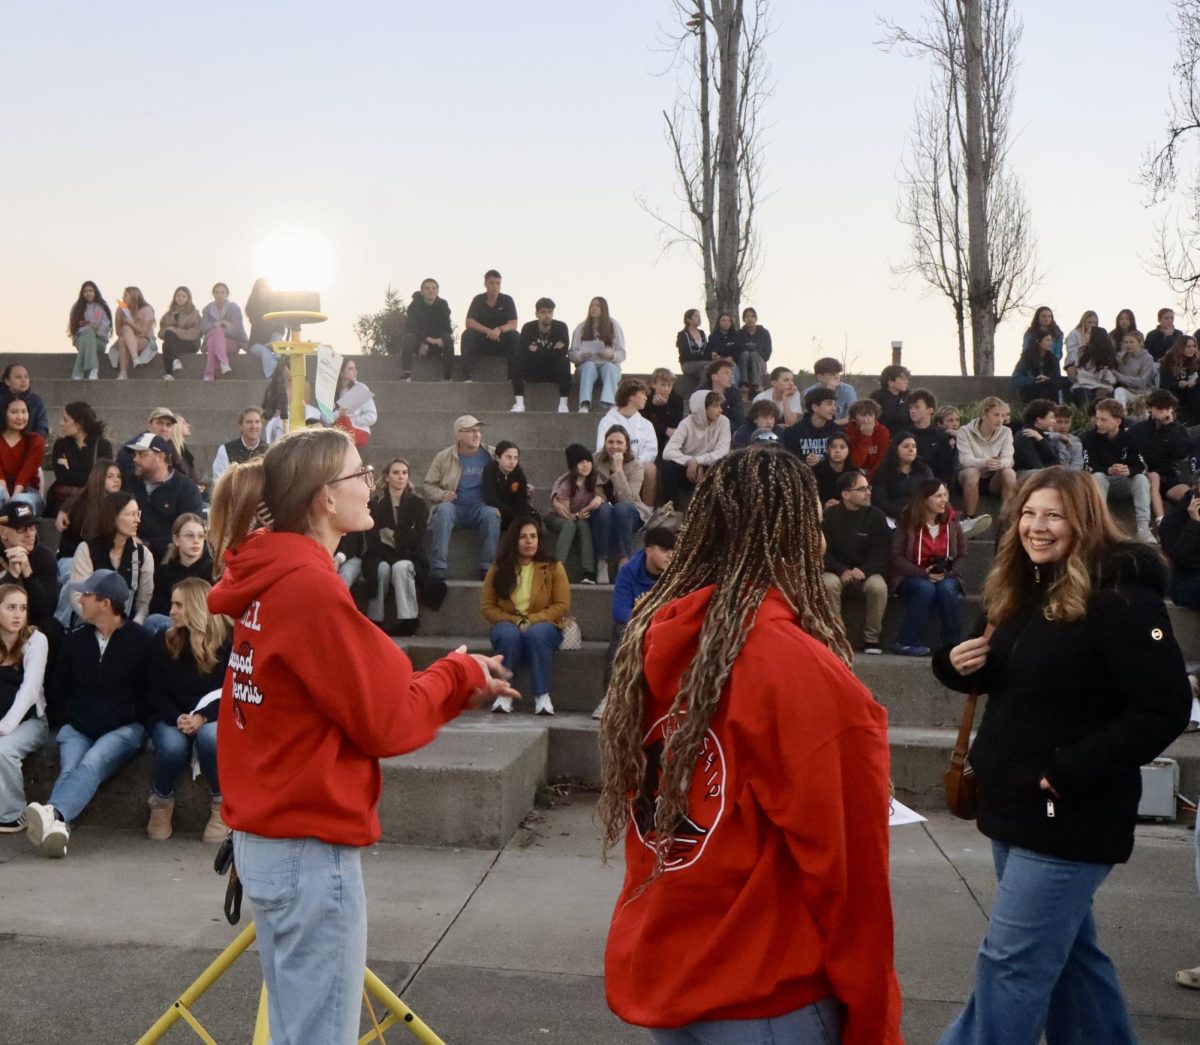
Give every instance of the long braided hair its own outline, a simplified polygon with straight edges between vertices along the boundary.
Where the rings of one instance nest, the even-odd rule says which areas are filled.
[[[677,828],[687,811],[687,797],[697,757],[732,670],[768,590],[774,588],[787,600],[800,627],[849,664],[853,656],[840,619],[832,610],[823,580],[823,540],[818,490],[812,471],[796,457],[780,448],[758,447],[737,451],[712,466],[696,490],[677,543],[673,561],[635,610],[618,650],[601,725],[602,791],[597,813],[603,827],[605,854],[622,840],[629,824],[631,798],[640,791],[646,772],[644,708],[647,688],[643,667],[644,642],[654,614],[668,603],[710,585],[715,586],[699,636],[697,655],[683,675],[669,713],[673,726],[666,738],[654,825],[656,866],[647,883],[662,874]]]

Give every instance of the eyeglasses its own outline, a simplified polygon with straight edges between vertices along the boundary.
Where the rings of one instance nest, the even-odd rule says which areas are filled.
[[[869,484],[866,484],[850,488],[850,492],[869,492],[873,487]]]
[[[357,478],[361,478],[369,490],[374,491],[376,484],[375,468],[369,465],[358,471],[345,476],[341,476],[330,481],[328,485],[332,485],[344,481]]]

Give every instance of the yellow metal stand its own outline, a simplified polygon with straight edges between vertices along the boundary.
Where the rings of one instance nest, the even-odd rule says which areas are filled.
[[[254,923],[250,923],[171,1005],[138,1041],[136,1045],[151,1045],[161,1040],[171,1027],[181,1020],[188,1024],[205,1045],[218,1045],[190,1010],[200,998],[254,942],[256,935]],[[430,1028],[368,968],[364,970],[364,1001],[368,1008],[373,1029],[358,1040],[360,1045],[366,1045],[373,1041],[386,1045],[383,1032],[399,1023],[424,1045],[445,1045],[442,1039]],[[265,983],[260,993],[252,1045],[266,1045],[269,1039],[267,994]],[[377,1020],[369,995],[373,995],[388,1011],[383,1021]]]
[[[307,323],[323,322],[328,318],[324,313],[312,311],[282,311],[266,313],[264,319],[278,322],[290,329],[290,338],[286,341],[272,342],[271,347],[277,354],[289,360],[291,375],[291,392],[289,402],[288,432],[302,430],[305,425],[305,404],[304,393],[307,357],[316,353],[319,343],[302,340],[301,325]]]

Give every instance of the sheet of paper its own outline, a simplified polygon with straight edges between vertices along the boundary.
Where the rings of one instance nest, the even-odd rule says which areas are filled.
[[[893,827],[910,824],[925,822],[926,818],[897,800],[891,799],[890,810],[889,826]]]
[[[355,385],[343,391],[336,405],[340,409],[346,410],[348,413],[352,413],[363,405],[371,398],[372,394],[367,386],[358,381]]]
[[[342,362],[342,356],[329,346],[321,345],[317,351],[316,377],[314,387],[314,396],[322,417],[327,424],[332,422],[336,414],[336,406],[334,400],[337,378]]]

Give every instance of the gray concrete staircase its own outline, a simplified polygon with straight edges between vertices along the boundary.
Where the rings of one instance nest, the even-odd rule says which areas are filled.
[[[534,718],[527,700],[509,717],[478,711],[465,714],[422,751],[383,762],[384,790],[380,808],[385,840],[492,848],[507,840],[531,805],[540,780],[568,776],[594,785],[600,779],[595,724],[589,714],[598,702],[611,624],[611,588],[572,584],[572,609],[584,633],[584,649],[556,656],[552,692],[558,715]],[[396,455],[409,459],[418,478],[437,451],[451,442],[451,421],[461,413],[473,413],[486,422],[489,443],[507,437],[521,446],[524,470],[538,489],[534,502],[545,508],[550,484],[564,469],[562,448],[571,441],[593,445],[599,407],[588,416],[556,414],[557,392],[551,385],[530,385],[525,415],[510,415],[511,396],[499,359],[484,359],[474,383],[442,383],[437,361],[419,361],[411,382],[398,381],[399,361],[384,357],[359,358],[359,375],[374,391],[381,417],[363,457],[380,467]],[[186,416],[192,427],[191,445],[200,469],[206,472],[218,444],[234,435],[234,416],[243,406],[260,403],[266,383],[256,362],[242,355],[233,360],[233,374],[211,383],[201,381],[202,359],[184,358],[184,372],[175,382],[163,382],[160,363],[137,369],[129,381],[117,382],[106,368],[99,382],[70,381],[71,354],[0,355],[0,366],[19,361],[30,368],[34,389],[45,398],[54,424],[64,403],[79,397],[93,403],[116,444],[141,431],[151,407],[166,404]],[[889,712],[893,776],[901,798],[933,809],[941,803],[941,781],[961,712],[962,698],[934,681],[927,661],[888,655],[856,657],[855,671]],[[480,613],[476,537],[459,531],[451,543],[449,594],[439,612],[424,611],[418,636],[397,641],[420,669],[465,641],[471,650],[488,651],[487,627]],[[143,754],[107,785],[82,817],[88,823],[127,827],[143,824],[151,756]],[[1009,395],[1006,378],[914,377],[913,387],[928,387],[942,402],[968,404],[986,395]],[[959,607],[962,624],[968,628],[978,615],[978,598],[991,558],[993,532],[973,542],[961,570],[968,594]],[[187,782],[177,790],[176,830],[199,832],[208,813],[204,784]],[[1200,735],[1186,735],[1167,752],[1181,762],[1184,793],[1200,793]],[[27,762],[29,796],[44,800],[58,768],[53,747]],[[1200,614],[1171,608],[1173,626],[1186,654],[1200,660]],[[863,604],[850,597],[843,604],[849,635],[860,640]],[[901,607],[892,599],[885,620],[885,643],[893,640]],[[873,378],[850,378],[863,395],[879,383]],[[43,539],[53,546],[57,537],[48,523],[42,526]],[[574,553],[567,566],[575,580],[580,578]],[[521,669],[515,681],[528,694],[526,673]],[[938,645],[936,628],[929,628],[925,641]]]

